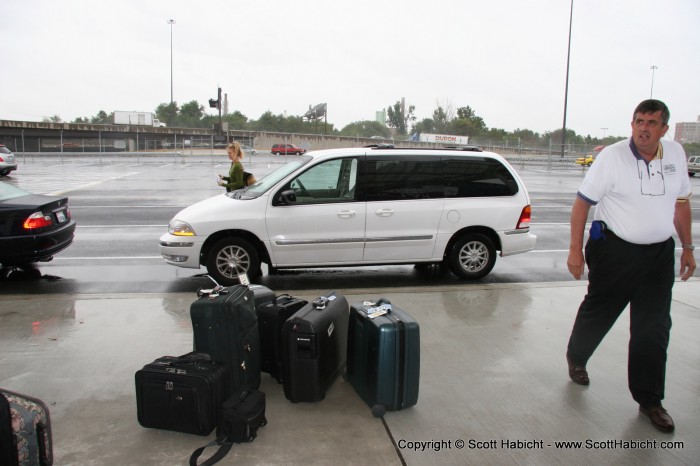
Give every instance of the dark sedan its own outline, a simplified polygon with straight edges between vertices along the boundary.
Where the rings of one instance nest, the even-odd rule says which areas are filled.
[[[0,263],[1,267],[20,266],[35,262],[51,260],[55,254],[69,246],[73,241],[76,224],[72,218],[68,206],[68,198],[35,194],[23,190],[9,183],[0,182]]]

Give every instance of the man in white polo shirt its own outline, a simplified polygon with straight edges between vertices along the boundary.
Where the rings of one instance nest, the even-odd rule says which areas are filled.
[[[645,100],[638,105],[633,114],[631,138],[606,147],[598,156],[580,186],[571,214],[571,241],[567,265],[573,276],[578,280],[584,273],[583,237],[590,206],[595,206],[589,237],[585,246],[585,261],[589,269],[589,289],[579,308],[568,345],[567,358],[570,380],[582,386],[590,383],[586,367],[588,360],[626,306],[630,304],[630,337],[628,363],[628,383],[631,394],[640,407],[640,412],[649,417],[656,428],[664,432],[672,432],[675,427],[672,419],[662,405],[665,386],[665,370],[671,323],[670,313],[672,290],[675,278],[675,243],[672,237],[674,229],[681,243],[680,274],[683,281],[694,274],[696,266],[692,243],[690,198],[691,192],[684,149],[676,142],[661,139],[668,130],[669,110],[663,102],[656,100]]]

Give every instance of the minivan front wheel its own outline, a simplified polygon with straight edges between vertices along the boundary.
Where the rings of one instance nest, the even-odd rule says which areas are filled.
[[[454,274],[463,279],[469,279],[474,280],[482,278],[488,274],[494,267],[496,259],[496,250],[492,240],[486,235],[479,233],[470,233],[460,238],[454,245],[448,258],[449,267]]]
[[[239,275],[245,273],[250,281],[256,278],[260,270],[260,259],[257,251],[250,242],[241,238],[227,237],[219,240],[210,248],[205,263],[209,275],[218,283],[225,286],[231,286],[239,283]]]

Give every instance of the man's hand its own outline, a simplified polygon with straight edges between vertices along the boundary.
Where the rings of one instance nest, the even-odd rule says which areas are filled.
[[[696,268],[696,262],[694,256],[693,251],[688,249],[683,249],[680,260],[680,268],[681,280],[685,281],[693,275]]]
[[[584,256],[582,250],[578,249],[579,250],[570,250],[567,262],[568,269],[575,279],[579,280],[582,276],[584,271],[585,261]]]

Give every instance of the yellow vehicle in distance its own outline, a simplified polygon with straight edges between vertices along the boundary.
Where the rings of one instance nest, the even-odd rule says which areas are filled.
[[[579,165],[586,166],[591,166],[591,165],[595,159],[595,157],[591,154],[589,154],[584,157],[580,157],[575,160],[575,163]]]
[[[575,163],[579,165],[590,167],[597,156],[604,148],[604,145],[599,145],[594,148],[592,153],[587,155],[584,157],[580,157],[575,160]]]

